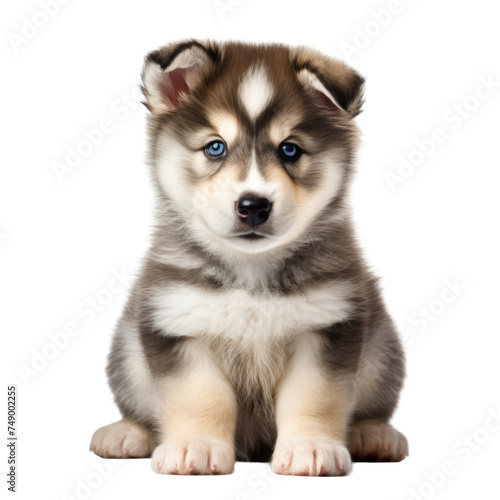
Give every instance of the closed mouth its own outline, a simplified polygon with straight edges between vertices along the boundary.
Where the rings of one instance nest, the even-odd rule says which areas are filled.
[[[241,238],[247,240],[257,240],[262,239],[266,237],[266,235],[254,232],[249,232],[247,233],[240,233],[235,235],[235,237]]]

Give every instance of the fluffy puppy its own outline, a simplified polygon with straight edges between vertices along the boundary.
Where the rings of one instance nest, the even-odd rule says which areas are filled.
[[[143,75],[143,89],[149,116],[149,155],[152,178],[157,193],[156,224],[153,242],[114,336],[107,372],[123,420],[95,431],[90,449],[102,457],[150,457],[155,472],[177,474],[230,474],[236,460],[270,461],[274,473],[297,475],[344,475],[351,469],[351,458],[400,461],[409,453],[406,438],[389,424],[404,380],[404,358],[398,337],[381,299],[377,283],[362,258],[353,233],[346,197],[358,141],[358,130],[354,121],[362,106],[363,78],[347,66],[310,49],[277,45],[219,44],[191,40],[166,46],[147,55]]]

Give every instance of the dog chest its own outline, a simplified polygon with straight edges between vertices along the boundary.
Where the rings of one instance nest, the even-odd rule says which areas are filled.
[[[216,290],[209,290],[193,285],[179,285],[164,287],[156,290],[154,294],[154,325],[168,335],[195,337],[202,336],[221,336],[231,339],[267,340],[282,337],[306,330],[314,330],[348,318],[351,308],[352,287],[346,283],[335,282],[326,286],[318,287],[300,293],[281,295],[267,293],[257,294],[240,289]]]

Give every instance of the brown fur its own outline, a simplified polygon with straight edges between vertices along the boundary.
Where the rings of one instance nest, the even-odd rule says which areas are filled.
[[[364,262],[353,232],[346,200],[359,135],[353,118],[361,111],[364,80],[354,70],[311,49],[271,45],[187,41],[162,48],[148,55],[143,76],[146,105],[149,110],[150,163],[157,194],[157,222],[153,243],[116,332],[107,372],[122,416],[153,433],[158,446],[152,458],[155,471],[180,474],[230,472],[235,458],[242,460],[272,460],[273,471],[285,474],[338,475],[350,471],[349,451],[359,459],[401,460],[407,454],[407,439],[387,424],[396,406],[404,375],[404,357],[397,334],[383,304],[377,282]],[[257,168],[263,182],[280,186],[269,221],[263,225],[262,234],[277,237],[292,216],[296,226],[305,228],[287,242],[257,253],[236,252],[205,235],[193,221],[209,212],[218,216],[217,205],[230,212],[235,207],[229,191],[247,179],[252,168]],[[256,68],[265,68],[266,82],[275,91],[255,120],[238,96],[243,76]],[[221,330],[209,331],[208,325],[214,316],[196,316],[223,296],[255,322],[244,325],[245,336],[231,337],[231,329],[215,311]],[[316,323],[315,301],[325,293],[349,312],[327,324]],[[173,299],[176,290],[190,290],[192,323],[176,317],[158,291]],[[202,150],[210,137],[224,136],[228,153],[219,159],[202,158]],[[297,162],[284,161],[276,152],[289,135],[305,152]],[[301,307],[286,304],[301,304],[312,317],[296,319],[306,325],[302,331],[280,332],[281,325]],[[237,217],[222,225],[221,231],[239,231],[246,226]],[[179,203],[176,190],[165,179],[174,179],[189,196]],[[163,165],[165,155],[172,159],[182,164]],[[104,451],[94,442],[93,451],[104,456]],[[265,335],[267,324],[278,330]],[[235,316],[234,333],[242,329]],[[186,333],[193,324],[200,331]],[[278,211],[288,203],[289,211]]]

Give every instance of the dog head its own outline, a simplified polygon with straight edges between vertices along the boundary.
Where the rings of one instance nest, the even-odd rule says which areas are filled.
[[[251,45],[236,43],[218,44],[193,40],[167,46],[147,56],[143,73],[143,90],[150,115],[150,156],[155,181],[160,193],[161,202],[167,204],[199,243],[219,251],[223,249],[246,253],[258,253],[306,239],[310,228],[328,225],[339,209],[357,145],[357,129],[352,119],[361,111],[363,79],[354,71],[342,63],[307,48],[290,48],[280,45]]]

